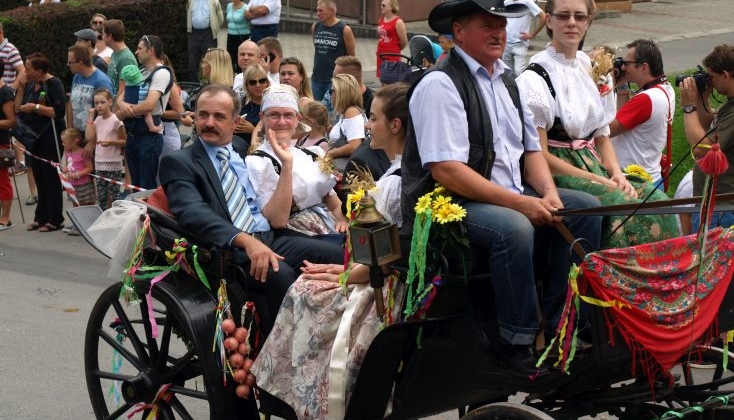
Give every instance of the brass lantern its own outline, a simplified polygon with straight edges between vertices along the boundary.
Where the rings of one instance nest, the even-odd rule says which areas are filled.
[[[397,226],[393,223],[388,222],[375,208],[375,200],[366,194],[360,201],[360,212],[349,228],[352,257],[355,262],[370,266],[370,284],[375,290],[375,303],[377,315],[381,320],[385,313],[382,291],[384,284],[384,278],[381,267],[400,259],[400,246]]]

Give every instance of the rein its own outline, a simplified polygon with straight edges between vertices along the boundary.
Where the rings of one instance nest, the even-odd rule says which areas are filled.
[[[559,216],[584,216],[589,215],[593,216],[638,215],[677,214],[696,213],[700,211],[701,196],[687,198],[675,199],[661,201],[593,207],[580,209],[562,209],[552,214]],[[715,196],[717,203],[714,211],[730,211],[734,210],[734,193],[722,193]],[[687,207],[677,207],[685,205]]]

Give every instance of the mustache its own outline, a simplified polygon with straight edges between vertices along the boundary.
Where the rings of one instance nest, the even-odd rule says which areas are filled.
[[[214,128],[209,128],[205,127],[201,129],[201,134],[208,133],[219,134],[218,130],[217,130]]]

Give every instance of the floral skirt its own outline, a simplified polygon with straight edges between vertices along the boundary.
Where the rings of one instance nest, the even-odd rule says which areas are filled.
[[[326,419],[329,413],[330,371],[332,353],[343,316],[347,310],[351,312],[346,368],[341,378],[345,392],[343,404],[346,408],[358,372],[367,350],[382,325],[374,310],[374,290],[367,284],[350,285],[347,290],[332,282],[299,279],[289,289],[280,308],[274,327],[252,367],[252,373],[256,376],[258,387],[284,401],[294,409],[299,419]]]
[[[680,236],[680,232],[674,215],[651,215],[647,216],[633,216],[620,227],[627,216],[605,216],[602,226],[602,248],[620,248],[672,238]],[[582,178],[566,175],[554,175],[554,179],[558,188],[566,188],[586,192],[593,195],[599,199],[602,205],[613,205],[639,203],[642,199],[653,193],[648,201],[659,201],[668,199],[667,195],[655,187],[652,183],[634,176],[628,176],[628,180],[636,190],[639,198],[633,199],[622,192]],[[598,160],[587,149],[577,150],[558,148],[549,148],[552,154],[577,167],[601,176],[609,177],[608,173]]]

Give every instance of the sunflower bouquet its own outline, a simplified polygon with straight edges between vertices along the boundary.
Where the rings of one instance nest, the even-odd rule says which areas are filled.
[[[408,297],[404,314],[410,318],[418,315],[430,305],[430,301],[435,293],[435,286],[441,282],[441,276],[446,274],[448,268],[447,257],[459,257],[459,265],[466,275],[468,264],[465,251],[470,247],[462,222],[466,215],[466,210],[460,205],[454,202],[450,191],[437,183],[434,190],[420,197],[415,207],[416,217],[414,222],[409,261],[409,269],[406,281],[410,287],[408,289]],[[426,284],[425,275],[428,271],[436,275]],[[431,247],[427,246],[430,239]]]
[[[635,164],[631,164],[622,169],[625,174],[637,177],[645,181],[653,182],[653,178],[642,166]]]

